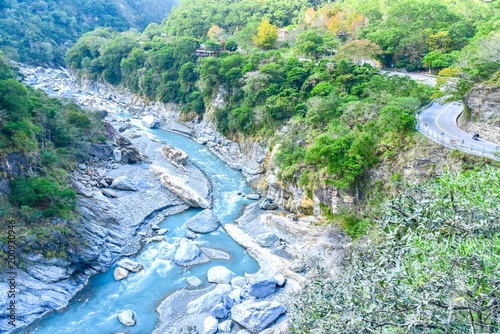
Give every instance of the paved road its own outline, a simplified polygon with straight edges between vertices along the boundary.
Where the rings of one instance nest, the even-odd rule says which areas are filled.
[[[455,148],[467,153],[489,157],[500,161],[500,143],[493,143],[480,139],[476,141],[472,139],[472,134],[467,133],[458,127],[457,123],[457,119],[463,110],[463,104],[458,102],[442,104],[435,102],[420,113],[417,118],[418,122],[417,129],[419,131],[434,141],[451,148]],[[380,71],[389,75],[408,76],[417,81],[434,87],[436,83],[436,77],[427,75],[426,73],[407,73],[391,71]]]
[[[500,152],[500,146],[499,144],[486,141],[480,138],[478,141],[472,139],[472,134],[467,133],[458,127],[457,123],[457,119],[463,110],[463,104],[458,102],[442,104],[435,102],[420,113],[418,117],[418,125],[417,129],[422,133],[433,140],[449,147],[456,148],[467,153],[495,158],[494,152]],[[500,159],[500,155],[496,159]]]

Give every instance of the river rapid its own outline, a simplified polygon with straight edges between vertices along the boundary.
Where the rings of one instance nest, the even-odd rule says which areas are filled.
[[[114,265],[105,273],[96,275],[91,278],[88,285],[71,300],[69,306],[62,311],[54,312],[25,328],[14,333],[60,334],[67,333],[80,333],[88,331],[92,333],[151,333],[157,325],[158,315],[156,308],[162,300],[172,293],[186,287],[186,277],[193,276],[200,278],[204,283],[200,288],[208,287],[207,274],[208,269],[221,264],[239,275],[258,272],[259,267],[255,260],[250,257],[245,249],[232,240],[221,227],[209,234],[200,235],[195,241],[198,245],[223,250],[231,255],[231,260],[212,260],[207,263],[190,267],[182,267],[175,264],[173,259],[179,240],[185,237],[185,222],[199,212],[199,209],[190,209],[177,215],[170,216],[161,223],[159,227],[170,229],[164,242],[147,244],[132,260],[142,263],[146,269],[138,273],[133,274],[121,281],[116,281],[113,276]],[[205,147],[184,136],[163,130],[146,128],[137,120],[132,119],[133,126],[150,133],[162,141],[188,153],[191,161],[206,175],[212,185],[213,197],[213,210],[224,224],[233,222],[242,212],[244,205],[253,202],[237,194],[251,192],[242,173],[231,168],[215,156]],[[125,310],[131,310],[135,313],[136,325],[132,327],[126,327],[118,321],[117,315]],[[172,333],[178,332],[173,327]]]

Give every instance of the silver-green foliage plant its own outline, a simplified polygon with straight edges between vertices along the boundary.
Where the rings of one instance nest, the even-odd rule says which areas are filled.
[[[370,237],[370,241],[360,241],[349,249],[343,273],[335,278],[320,276],[295,298],[290,312],[295,333],[499,333],[500,326],[500,170],[488,167],[484,171],[471,171],[463,173],[446,173],[435,181],[406,187],[403,194],[385,203],[382,208],[377,228]]]

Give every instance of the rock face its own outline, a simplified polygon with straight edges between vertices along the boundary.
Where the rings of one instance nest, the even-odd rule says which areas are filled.
[[[209,283],[210,282],[220,284],[229,284],[234,277],[236,277],[236,274],[230,270],[222,266],[216,266],[209,269],[207,274]]]
[[[460,125],[469,133],[480,133],[481,138],[500,144],[500,86],[491,86],[482,84],[484,85],[478,85],[472,88],[465,98],[465,102],[471,113],[471,118],[476,120],[473,122],[467,121]]]
[[[135,325],[134,315],[132,311],[130,310],[126,310],[119,314],[118,313],[118,318],[121,323],[126,326],[131,326]]]
[[[201,254],[201,250],[193,243],[187,240],[183,239],[181,239],[179,244],[179,248],[178,248],[174,257],[174,262],[179,265],[186,265],[190,262],[194,260]]]
[[[271,233],[263,233],[265,234],[260,234],[256,236],[255,241],[259,244],[264,247],[270,247],[275,244],[275,242],[279,240],[279,239],[275,234]]]
[[[189,157],[187,153],[170,145],[166,145],[161,148],[161,151],[164,157],[173,164],[185,171],[184,166],[185,166],[187,162]]]
[[[155,128],[160,126],[160,120],[157,118],[149,115],[142,118],[141,123],[150,128]]]
[[[192,187],[188,183],[186,179],[172,174],[165,168],[157,165],[152,165],[149,169],[158,175],[162,184],[169,190],[176,194],[181,198],[188,204],[193,207],[199,207],[205,209],[210,207],[210,203],[208,198],[203,196]]]
[[[276,320],[280,315],[286,312],[286,308],[282,305],[276,302],[267,302],[265,301],[257,302],[250,300],[234,306],[231,311],[231,319],[249,330],[259,332],[265,329],[270,324]]]
[[[187,227],[192,231],[198,233],[209,233],[217,229],[220,224],[219,218],[214,214],[212,210],[207,209],[202,211],[193,217],[189,219],[186,223]]]
[[[128,191],[137,191],[137,187],[135,183],[126,176],[122,176],[113,180],[113,183],[111,184],[111,188]]]

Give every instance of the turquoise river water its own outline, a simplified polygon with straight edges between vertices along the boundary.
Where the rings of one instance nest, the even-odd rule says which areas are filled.
[[[182,213],[168,217],[160,224],[160,228],[167,228],[171,230],[166,236],[166,242],[148,244],[135,256],[130,259],[143,263],[145,268],[141,273],[133,274],[121,281],[114,281],[113,274],[116,265],[112,266],[108,272],[93,276],[88,285],[74,298],[66,309],[59,312],[54,312],[21,331],[17,333],[55,334],[76,333],[98,333],[109,334],[121,331],[132,334],[144,334],[153,332],[158,320],[156,309],[160,302],[170,294],[186,286],[186,277],[196,276],[204,281],[203,288],[208,286],[206,274],[210,267],[218,265],[225,266],[239,275],[256,272],[259,266],[247,253],[244,249],[227,236],[221,227],[212,233],[199,236],[195,241],[200,245],[223,250],[231,254],[231,260],[213,260],[208,263],[187,268],[176,265],[172,260],[177,246],[177,241],[183,237],[186,229],[185,221],[199,212],[199,209],[191,209]],[[246,193],[250,191],[241,172],[232,169],[216,157],[203,146],[186,137],[159,129],[146,129],[136,122],[133,123],[141,129],[152,133],[163,141],[188,153],[192,162],[203,171],[212,184],[213,194],[213,210],[220,218],[223,224],[232,222],[239,216],[244,205],[251,202],[237,194],[238,190]],[[116,315],[126,309],[135,311],[137,323],[132,327],[126,327],[119,322]]]

